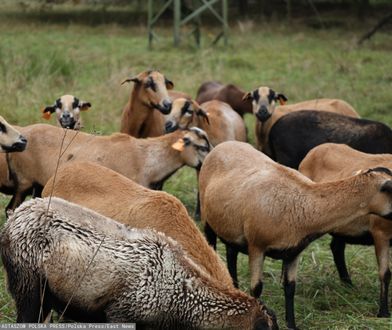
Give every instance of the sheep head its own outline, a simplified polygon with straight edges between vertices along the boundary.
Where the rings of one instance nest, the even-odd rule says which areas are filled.
[[[262,86],[252,92],[246,93],[243,98],[243,101],[252,101],[252,106],[253,112],[259,121],[264,122],[270,118],[275,109],[276,101],[279,101],[282,106],[287,101],[287,97],[284,94],[278,93],[268,87]]]
[[[137,75],[137,76],[125,79],[122,83],[123,84],[127,82],[134,82],[135,84],[134,91],[138,93],[138,97],[144,105],[152,109],[156,109],[163,114],[169,114],[171,110],[172,106],[172,101],[168,93],[168,90],[173,89],[174,85],[172,81],[168,80],[163,74],[158,71],[145,71]]]

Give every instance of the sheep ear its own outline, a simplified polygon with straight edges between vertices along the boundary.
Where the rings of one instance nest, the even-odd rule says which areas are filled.
[[[206,122],[209,126],[210,124],[210,122],[208,116],[209,116],[207,112],[206,112],[201,108],[200,107],[196,109],[196,115],[203,117],[203,118]]]
[[[174,86],[173,82],[169,80],[166,78],[165,79],[165,84],[167,89],[170,90],[174,88]]]
[[[51,117],[51,115],[54,111],[55,113],[55,106],[48,106],[46,107],[41,110],[42,114],[42,117],[47,120],[49,120]]]
[[[353,176],[358,175],[366,172],[364,171],[366,170],[361,169],[360,170],[354,171],[352,174]]]
[[[287,98],[284,94],[279,93],[278,95],[277,93],[276,99],[279,100],[280,105],[285,105],[285,103],[286,103],[288,99]]]
[[[127,78],[120,84],[122,85],[128,82],[140,83],[141,81],[138,77],[135,77],[131,78]]]
[[[245,94],[244,95],[242,99],[242,101],[247,101],[252,99],[252,95],[251,92],[249,92]]]
[[[176,141],[172,146],[172,148],[180,152],[182,152],[184,149],[185,144],[183,139],[180,139]]]
[[[91,108],[91,104],[90,102],[80,101],[79,103],[79,107],[81,111],[85,111],[89,110],[90,106]]]

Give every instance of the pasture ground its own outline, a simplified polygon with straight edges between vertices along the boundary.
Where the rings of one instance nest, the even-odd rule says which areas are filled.
[[[119,84],[124,78],[149,68],[157,68],[175,83],[175,88],[194,95],[201,82],[213,79],[237,84],[246,90],[251,90],[260,85],[267,85],[289,97],[289,102],[321,97],[341,98],[352,104],[363,117],[383,121],[391,126],[392,38],[390,29],[379,32],[360,48],[356,46],[356,40],[376,22],[370,17],[364,23],[349,17],[341,17],[339,28],[313,29],[303,20],[294,20],[289,27],[284,18],[256,24],[247,21],[231,22],[230,47],[208,47],[213,28],[203,32],[203,47],[197,50],[188,39],[177,49],[172,47],[169,29],[162,29],[161,39],[150,52],[147,48],[146,28],[142,25],[110,22],[93,26],[86,24],[75,14],[78,19],[57,23],[55,14],[25,16],[4,6],[0,10],[0,112],[11,124],[24,125],[41,122],[40,108],[53,103],[57,97],[69,93],[92,103],[91,110],[83,114],[86,133],[107,134],[118,131],[122,107],[126,103],[131,86]],[[339,282],[329,248],[330,237],[326,236],[310,245],[302,255],[298,275],[297,293],[295,298],[297,323],[303,329],[392,329],[391,319],[377,319],[379,285],[373,247],[348,246],[346,255],[355,288],[347,288]],[[284,329],[284,298],[280,279],[281,261],[266,260],[263,299],[267,305],[276,311],[280,325]],[[194,171],[184,167],[165,184],[165,190],[177,196],[193,215],[196,195],[196,182]],[[4,272],[0,267],[0,322],[15,322],[14,304],[5,287]],[[241,290],[249,291],[249,276],[246,256],[241,256],[239,262]],[[246,119],[252,143],[254,122],[251,115]],[[1,207],[8,203],[9,196],[0,195]],[[221,245],[219,251],[224,258],[224,250]],[[0,211],[3,224],[4,215]]]

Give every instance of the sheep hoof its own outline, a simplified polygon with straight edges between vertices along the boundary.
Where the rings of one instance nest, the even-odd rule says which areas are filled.
[[[386,318],[391,316],[390,312],[386,311],[379,311],[377,315],[377,317],[382,318]]]
[[[341,278],[342,283],[348,287],[353,288],[354,288],[354,286],[352,281],[349,277],[347,278]]]

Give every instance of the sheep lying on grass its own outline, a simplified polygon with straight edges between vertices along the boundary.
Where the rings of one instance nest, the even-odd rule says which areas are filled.
[[[138,139],[125,134],[116,133],[109,136],[97,136],[80,132],[62,129],[48,125],[38,124],[23,128],[23,132],[29,140],[29,146],[24,153],[18,153],[21,157],[14,157],[15,153],[9,156],[9,169],[16,187],[13,197],[6,209],[13,209],[21,203],[33,188],[41,193],[43,187],[56,170],[59,160],[59,165],[72,161],[92,161],[112,169],[120,173],[146,187],[154,187],[159,185],[182,166],[186,165],[196,168],[200,168],[201,164],[211,147],[205,132],[195,127],[186,131],[177,131],[160,137],[145,139]]]
[[[150,190],[107,168],[91,162],[75,162],[63,165],[57,174],[48,181],[42,192],[43,197],[55,196],[91,209],[103,215],[118,221],[132,228],[149,228],[154,229],[176,240],[199,266],[211,276],[227,287],[233,287],[232,280],[225,266],[219,257],[206,241],[193,221],[189,216],[186,209],[178,199],[166,192]]]
[[[378,314],[379,317],[389,317],[390,315],[388,304],[388,293],[391,275],[389,267],[389,253],[390,241],[392,238],[392,223],[376,215],[368,215],[346,225],[347,226],[337,228],[331,233],[333,237],[331,243],[331,248],[339,275],[342,281],[352,285],[352,281],[348,273],[345,261],[345,244],[351,244],[374,245],[377,259],[380,284],[380,306]],[[373,155],[357,151],[344,144],[325,143],[312,149],[307,155],[301,163],[299,167],[300,172],[315,182],[324,182],[333,181],[346,178],[361,170],[381,166],[392,169],[392,155],[388,154]]]
[[[248,253],[251,278],[251,292],[256,297],[260,296],[263,286],[262,266],[266,256],[283,260],[284,289],[286,304],[286,320],[289,328],[296,328],[294,314],[294,298],[299,254],[315,239],[362,216],[375,214],[392,220],[392,173],[386,169],[374,169],[347,179],[329,183],[315,183],[300,173],[277,163],[248,144],[235,141],[230,141],[217,145],[206,158],[200,172],[199,181],[201,209],[201,217],[205,227],[207,239],[212,245],[216,245],[216,234],[226,244],[228,268],[233,280],[237,283],[236,264],[238,252]]]
[[[9,219],[0,235],[0,248],[2,260],[7,273],[9,289],[16,303],[18,322],[36,322],[45,319],[52,308],[74,320],[87,322],[136,322],[138,326],[153,329],[204,329],[219,328],[242,329],[277,329],[275,317],[263,304],[239,291],[226,288],[206,274],[191,260],[178,243],[162,234],[151,230],[131,230],[116,222],[90,210],[57,198],[37,199],[26,202],[17,209]]]

